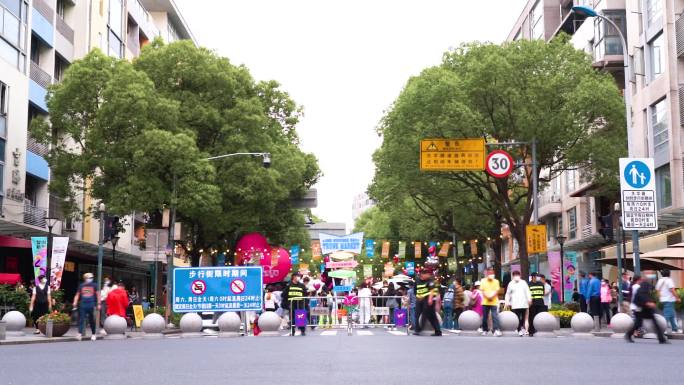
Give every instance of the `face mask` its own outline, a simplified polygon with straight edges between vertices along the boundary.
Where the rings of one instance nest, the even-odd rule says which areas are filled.
[[[84,281],[87,283],[92,283],[93,281],[93,279],[92,278],[88,278]]]
[[[519,276],[515,276],[514,278],[513,276],[513,280],[516,282],[519,282],[520,281],[520,277]]]
[[[537,277],[535,279],[536,282],[541,282],[541,278]]]
[[[44,278],[40,280],[41,285],[42,284],[46,284],[47,280]]]
[[[647,277],[647,278],[652,280],[656,278],[656,275],[654,274],[650,274],[645,276]]]
[[[109,281],[104,281],[104,285],[108,285],[106,286],[110,285],[111,282]]]
[[[488,276],[489,279],[494,279],[495,277],[495,275],[493,274],[491,274],[489,275]]]

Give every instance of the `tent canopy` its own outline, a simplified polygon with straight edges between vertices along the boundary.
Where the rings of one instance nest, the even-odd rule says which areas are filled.
[[[671,263],[659,260],[646,257],[640,257],[641,270],[660,270],[664,269],[675,270],[682,270],[682,268]],[[634,261],[632,255],[622,259],[623,265],[624,268],[631,271],[634,271]],[[614,266],[617,266],[617,258],[602,258],[596,260],[597,262]]]

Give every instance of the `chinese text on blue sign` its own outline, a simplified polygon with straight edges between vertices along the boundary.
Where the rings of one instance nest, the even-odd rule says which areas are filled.
[[[241,267],[214,267],[180,268],[174,269],[173,312],[197,312],[204,311],[211,312],[234,311],[255,311],[262,310],[263,286],[263,277],[262,266],[245,266]]]

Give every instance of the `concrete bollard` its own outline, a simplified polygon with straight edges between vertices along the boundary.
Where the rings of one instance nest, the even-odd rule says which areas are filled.
[[[464,336],[477,336],[479,335],[477,331],[481,325],[482,321],[480,315],[474,311],[470,310],[462,312],[458,319],[461,332],[459,335]]]
[[[282,321],[280,317],[276,313],[272,311],[268,311],[263,313],[259,316],[258,325],[261,331],[259,336],[280,336],[278,332],[280,325]]]
[[[645,333],[643,338],[648,339],[656,339],[657,335],[652,320],[644,320],[643,325],[646,333]],[[655,320],[664,334],[667,330],[667,321],[663,316],[659,314],[654,315]]]
[[[503,336],[508,337],[514,336],[518,336],[517,330],[519,322],[517,315],[511,311],[504,311],[499,314],[499,322]]]
[[[551,314],[547,312],[541,312],[536,315],[533,321],[533,324],[536,330],[535,337],[541,337],[554,338],[558,336],[554,332],[556,327],[557,321],[556,317]]]
[[[14,337],[15,336],[24,336],[25,334],[23,330],[26,326],[26,318],[22,312],[16,311],[10,311],[3,316],[2,319],[6,324],[6,336]]]
[[[572,336],[579,338],[593,338],[594,336],[591,332],[593,328],[593,318],[587,313],[581,312],[574,315],[571,320],[571,327],[573,331]]]
[[[117,315],[111,315],[105,319],[104,327],[106,334],[103,338],[108,340],[125,339],[126,335],[127,324],[126,319]]]
[[[162,331],[163,331],[165,327],[165,323],[164,319],[161,315],[154,313],[146,315],[142,322],[142,329],[144,333],[143,338],[148,339],[158,339],[163,337]]]
[[[181,337],[186,338],[201,337],[202,324],[202,320],[199,314],[195,313],[187,313],[182,316],[180,323],[180,328],[182,332]]]
[[[239,315],[234,312],[225,312],[218,318],[217,323],[219,327],[219,337],[240,337],[240,332],[241,320]]]
[[[618,313],[613,316],[610,321],[611,325],[611,329],[613,333],[610,337],[617,338],[623,338],[625,334],[633,327],[634,323],[632,317],[625,313]]]

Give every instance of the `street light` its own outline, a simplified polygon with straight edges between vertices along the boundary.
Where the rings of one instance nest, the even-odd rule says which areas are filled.
[[[578,15],[588,17],[596,17],[610,24],[617,32],[620,38],[623,51],[624,73],[624,81],[625,85],[624,94],[624,99],[626,114],[626,123],[628,146],[628,156],[633,157],[636,154],[633,148],[634,142],[632,134],[631,99],[631,70],[628,52],[628,47],[626,39],[621,29],[610,19],[598,13],[589,7],[583,6],[576,6],[571,9]],[[638,230],[632,230],[632,236],[634,263],[634,274],[640,274],[639,241],[639,234]]]
[[[113,252],[112,271],[112,280],[116,279],[115,278],[115,266],[116,250],[116,246],[120,238],[118,235],[114,235],[110,240],[111,243],[113,248]]]
[[[49,289],[51,282],[51,265],[53,233],[52,231],[54,227],[60,219],[53,217],[47,217],[45,218],[48,229],[47,247],[46,260],[46,274],[45,272],[47,282],[46,286]]]
[[[561,284],[560,295],[561,303],[564,303],[564,248],[564,244],[567,239],[567,237],[561,234],[556,235],[556,239],[560,246],[560,276]]]

